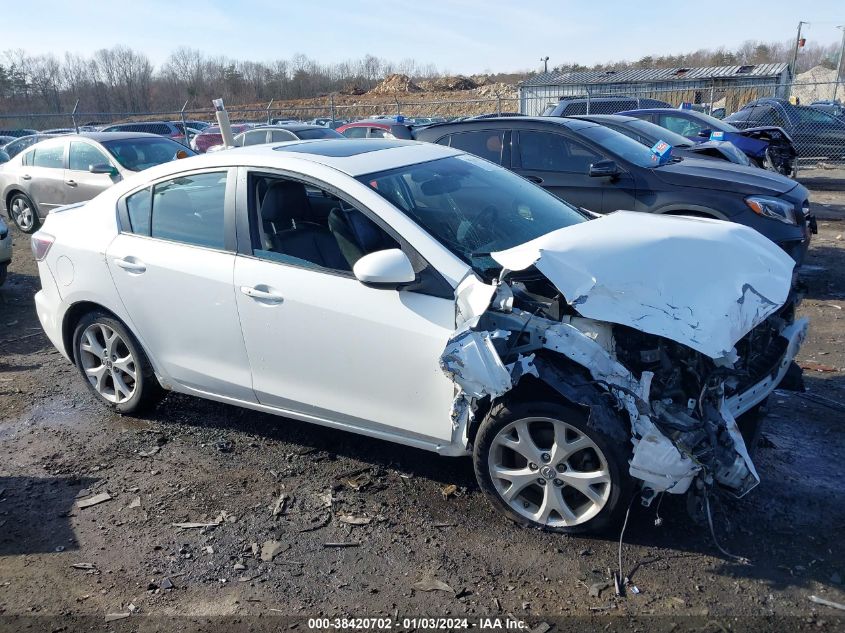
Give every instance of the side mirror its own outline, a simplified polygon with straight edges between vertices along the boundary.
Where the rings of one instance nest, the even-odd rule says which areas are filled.
[[[360,258],[353,267],[353,272],[356,278],[364,284],[387,288],[395,288],[400,285],[412,282],[417,278],[410,261],[405,253],[399,249],[388,249],[371,253]]]
[[[697,135],[699,137],[705,138],[709,138],[714,130],[707,128],[704,129],[700,130]]]
[[[613,177],[618,175],[620,171],[614,160],[601,160],[590,165],[589,172],[589,177]]]
[[[106,174],[110,176],[114,176],[118,174],[117,169],[111,165],[106,163],[90,165],[88,171],[94,174]]]

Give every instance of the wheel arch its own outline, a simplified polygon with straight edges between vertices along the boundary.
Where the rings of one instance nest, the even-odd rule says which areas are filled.
[[[730,218],[724,214],[711,208],[693,204],[687,204],[685,205],[674,205],[657,210],[655,213],[663,215],[681,216],[686,215],[694,217],[698,217],[723,220],[729,220]]]
[[[83,317],[88,314],[94,312],[101,312],[120,322],[130,332],[137,342],[139,339],[129,324],[113,311],[98,303],[91,301],[84,300],[75,303],[70,306],[65,313],[62,320],[62,343],[66,352],[71,361],[76,363],[75,351],[73,343],[73,337],[77,326]]]

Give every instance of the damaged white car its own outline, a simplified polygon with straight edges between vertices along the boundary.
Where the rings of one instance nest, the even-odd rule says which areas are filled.
[[[800,380],[792,362],[807,331],[807,320],[794,320],[793,260],[760,234],[733,223],[622,212],[592,220],[544,190],[498,166],[443,146],[384,140],[323,140],[238,149],[169,163],[119,184],[88,203],[52,212],[32,242],[43,284],[35,302],[44,330],[101,401],[127,414],[155,404],[164,390],[172,390],[402,443],[450,456],[471,454],[480,486],[498,508],[520,523],[565,532],[600,530],[616,522],[637,488],[646,504],[658,493],[706,495],[717,488],[742,497],[760,481],[743,437],[755,437],[754,411],[778,384]]]

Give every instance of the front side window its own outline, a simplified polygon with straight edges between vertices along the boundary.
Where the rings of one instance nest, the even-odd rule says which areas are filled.
[[[225,245],[224,235],[225,231],[224,215],[227,176],[225,171],[181,176],[167,181],[156,183],[153,187],[136,192],[125,199],[131,227],[131,232],[165,240],[218,249],[223,249]]]
[[[586,221],[585,217],[570,205],[510,171],[469,155],[459,155],[362,176],[358,179],[378,193],[414,221],[440,243],[471,266],[480,274],[488,277],[500,268],[490,256],[491,252],[507,249],[556,230]]]
[[[498,164],[502,164],[502,158],[504,147],[505,130],[481,130],[475,131],[452,134],[449,139],[448,145],[452,147],[475,155]]]
[[[38,146],[34,149],[33,166],[41,167],[62,169],[64,166],[64,144],[51,144],[53,145]]]
[[[69,170],[80,171],[88,171],[92,165],[110,164],[109,159],[97,148],[89,143],[79,142],[71,142],[69,152]]]
[[[522,168],[528,170],[575,173],[580,174],[586,174],[592,164],[604,158],[589,148],[560,134],[538,131],[519,131],[519,150]]]
[[[399,248],[398,243],[362,211],[346,201],[318,187],[290,179],[254,174],[249,178],[250,212],[255,230],[253,237],[253,255],[261,258],[304,267],[324,269],[335,272],[350,273],[354,265],[360,257],[381,250]]]

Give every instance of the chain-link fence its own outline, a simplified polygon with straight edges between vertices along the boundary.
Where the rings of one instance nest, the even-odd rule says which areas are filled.
[[[469,99],[431,100],[418,93],[391,97],[363,95],[352,100],[334,95],[294,105],[272,102],[264,107],[236,106],[227,108],[232,122],[253,122],[270,123],[286,120],[309,121],[319,119],[338,122],[364,119],[379,115],[400,115],[426,125],[432,119],[441,120],[484,115],[521,114],[538,116],[556,109],[561,115],[608,114],[643,108],[673,108],[679,112],[655,115],[654,122],[695,141],[705,140],[715,123],[696,117],[696,113],[711,115],[741,130],[775,126],[783,128],[794,141],[803,168],[845,163],[845,82],[806,83],[787,85],[774,82],[741,85],[687,84],[679,81],[676,85],[580,86],[524,86],[517,94],[513,92]],[[162,120],[169,121],[214,120],[213,108],[186,108],[182,110],[150,112],[75,112],[44,114],[0,114],[0,136],[4,130],[97,127],[117,122]]]

